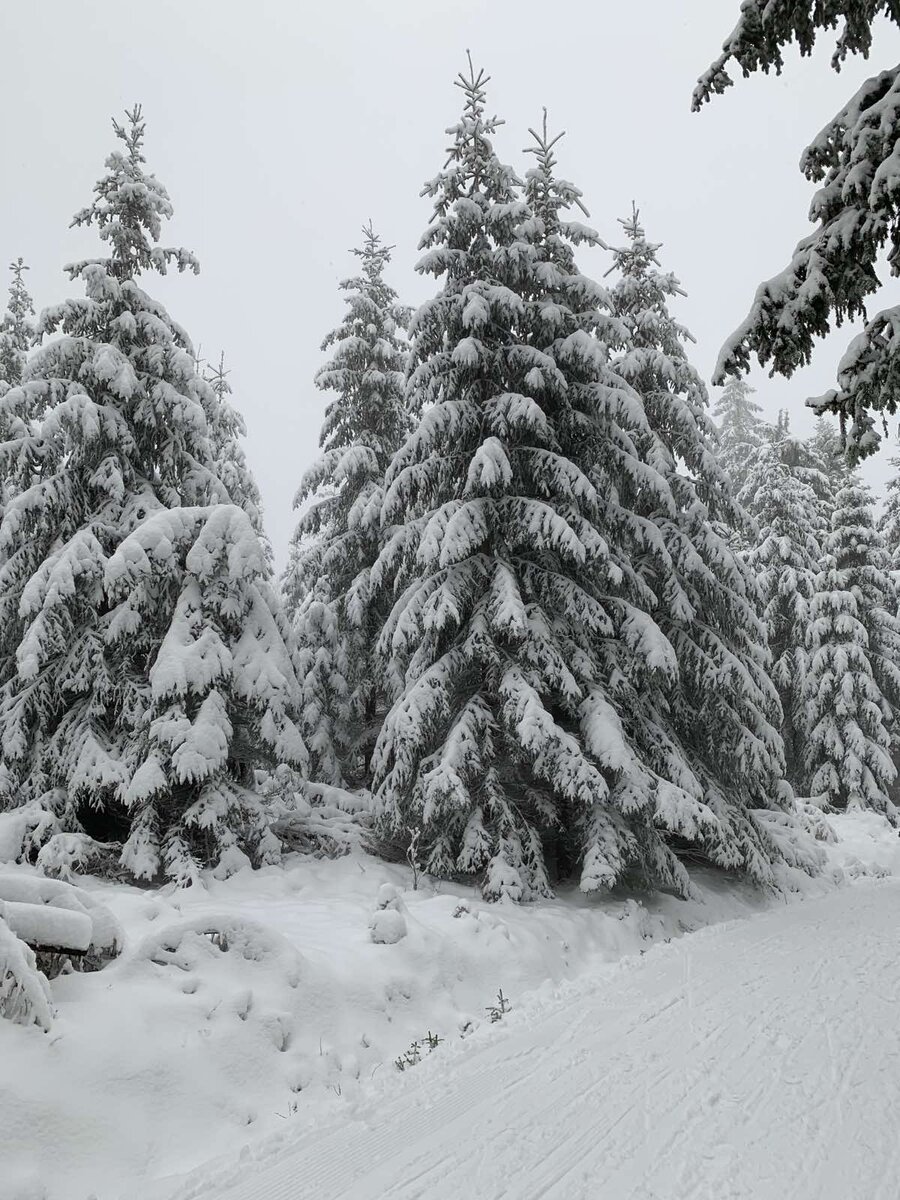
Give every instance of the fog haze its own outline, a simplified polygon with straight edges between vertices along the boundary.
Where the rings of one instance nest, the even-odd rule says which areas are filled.
[[[695,362],[708,379],[722,341],[745,315],[757,283],[785,265],[795,242],[809,230],[805,213],[813,190],[796,169],[800,152],[865,77],[897,59],[897,27],[883,25],[871,62],[852,61],[835,77],[826,40],[811,62],[788,50],[784,76],[745,79],[698,115],[689,112],[692,86],[737,18],[738,0],[638,0],[622,3],[395,0],[292,4],[161,0],[151,7],[126,1],[42,2],[5,6],[0,17],[3,187],[0,191],[0,266],[21,254],[32,267],[27,280],[38,308],[79,292],[62,274],[63,263],[97,249],[94,233],[67,229],[73,213],[86,204],[114,141],[109,118],[138,101],[145,107],[147,165],[168,188],[176,211],[162,241],[189,246],[200,258],[202,275],[146,280],[208,358],[226,352],[235,397],[248,425],[247,454],[264,496],[267,526],[281,567],[294,521],[290,503],[302,472],[314,456],[326,397],[312,386],[321,341],[343,312],[337,281],[354,270],[350,251],[366,218],[396,247],[389,277],[404,301],[417,305],[435,285],[415,275],[416,246],[431,212],[420,186],[440,169],[461,98],[453,82],[468,49],[490,73],[489,109],[507,120],[495,142],[502,157],[523,171],[527,131],[547,105],[551,127],[568,131],[560,150],[560,172],[582,188],[594,227],[609,243],[618,241],[617,219],[638,203],[649,237],[663,244],[661,263],[679,275],[688,294],[677,315],[696,335]],[[820,347],[812,366],[788,381],[752,375],[768,417],[787,406],[796,432],[813,426],[803,400],[833,384],[834,368],[851,333],[845,327]],[[864,472],[880,488],[887,474],[886,450]],[[609,256],[595,251],[581,261],[597,277],[609,267]]]

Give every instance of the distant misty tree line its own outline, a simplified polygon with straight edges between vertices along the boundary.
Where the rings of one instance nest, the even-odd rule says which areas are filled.
[[[483,74],[471,65],[456,81],[464,103],[445,166],[424,190],[434,203],[417,270],[435,280],[433,297],[412,314],[385,278],[391,254],[371,225],[364,227],[358,274],[340,284],[348,306],[314,382],[329,395],[319,457],[299,483],[300,516],[284,578],[276,582],[225,369],[202,366],[187,335],[141,286],[148,273],[199,269],[189,251],[158,246],[170,198],[146,168],[141,110],[114,126],[119,145],[76,224],[96,228],[103,254],[66,268],[86,293],[35,316],[18,260],[0,338],[0,803],[17,818],[17,852],[51,871],[88,863],[110,845],[133,877],[193,882],[207,865],[222,873],[279,859],[278,821],[307,780],[371,792],[376,827],[387,842],[416,845],[421,865],[436,876],[477,877],[487,898],[535,899],[571,877],[588,893],[627,879],[687,892],[686,854],[769,883],[778,862],[816,870],[795,792],[826,806],[868,806],[893,815],[900,643],[891,557],[900,529],[893,502],[876,530],[866,495],[824,429],[808,444],[764,425],[745,385],[732,382],[719,400],[720,438],[669,302],[682,292],[634,212],[623,223],[608,287],[581,273],[579,248],[604,243],[578,217],[586,214],[578,188],[560,178],[548,122],[532,132],[523,176],[496,156]]]

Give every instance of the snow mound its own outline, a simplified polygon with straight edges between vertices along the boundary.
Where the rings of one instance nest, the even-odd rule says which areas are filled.
[[[408,931],[405,919],[401,913],[395,909],[381,909],[374,913],[369,924],[371,939],[375,944],[395,944],[407,936]]]
[[[303,972],[303,961],[297,949],[274,930],[254,921],[243,919],[228,913],[215,913],[192,918],[149,935],[137,949],[135,956],[163,965],[174,965],[183,970],[193,969],[200,959],[209,955],[211,946],[220,953],[230,953],[253,963],[275,963],[279,965],[289,986],[297,987]]]
[[[843,874],[844,878],[851,880],[863,877],[878,878],[900,875],[900,837],[897,830],[884,815],[870,811],[852,810],[841,814],[829,814],[824,818],[835,834],[835,842],[826,846],[829,863]]]
[[[401,898],[402,894],[398,887],[389,883],[383,883],[379,889],[376,898],[375,910],[369,922],[370,938],[375,944],[395,944],[407,936],[408,928],[404,915],[405,907]]]

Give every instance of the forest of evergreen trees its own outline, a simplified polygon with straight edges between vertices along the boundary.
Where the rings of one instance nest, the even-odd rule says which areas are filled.
[[[688,857],[769,882],[778,860],[815,870],[795,832],[822,810],[862,806],[896,818],[894,783],[900,758],[900,473],[877,520],[871,494],[848,463],[835,418],[821,415],[811,439],[793,436],[786,413],[768,424],[749,384],[732,374],[713,403],[690,359],[691,336],[669,311],[681,290],[634,211],[623,220],[607,280],[584,275],[578,252],[605,244],[587,225],[580,190],[557,175],[556,137],[546,124],[531,132],[521,175],[496,155],[484,73],[469,65],[456,81],[463,105],[445,164],[423,191],[434,202],[417,269],[432,280],[432,297],[412,312],[390,282],[391,251],[370,223],[363,227],[356,274],[342,282],[346,315],[321,345],[326,358],[313,383],[329,396],[318,457],[298,482],[298,519],[286,572],[277,579],[225,366],[202,364],[188,335],[146,289],[154,273],[198,271],[191,251],[159,245],[171,200],[145,163],[142,110],[128,112],[91,202],[72,222],[96,232],[99,256],[64,268],[81,291],[35,314],[22,259],[13,262],[8,308],[0,326],[0,808],[20,814],[18,856],[50,871],[87,863],[189,885],[206,866],[224,872],[278,860],[282,849],[272,821],[310,781],[369,794],[379,846],[394,854],[414,845],[418,867],[438,877],[476,877],[486,898],[536,899],[570,878],[588,893],[627,879],[686,893]]]

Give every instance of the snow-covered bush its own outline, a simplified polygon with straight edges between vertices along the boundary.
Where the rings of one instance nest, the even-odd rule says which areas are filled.
[[[285,849],[322,857],[337,857],[368,845],[371,833],[371,795],[366,792],[352,792],[330,785],[301,779],[296,772],[284,765],[271,772],[259,772],[258,787],[265,800],[268,821],[272,832],[281,842]]]
[[[53,1016],[49,986],[44,976],[37,970],[34,952],[10,930],[0,913],[0,1016],[22,1025],[36,1024],[45,1031],[51,1027]]]
[[[55,833],[41,848],[37,855],[36,864],[41,871],[48,876],[70,881],[78,874],[86,874],[97,861],[106,847],[84,833]]]
[[[307,971],[302,957],[295,947],[273,928],[231,913],[211,913],[190,918],[150,934],[136,947],[134,959],[151,961],[161,965],[175,965],[188,970],[197,959],[198,953],[205,955],[210,944],[219,952],[252,962],[270,964],[277,967],[289,987],[296,988]]]
[[[10,930],[18,937],[36,950],[51,951],[71,951],[79,955],[85,953],[90,946],[93,927],[88,914],[46,904],[37,904],[0,900],[0,915]]]

